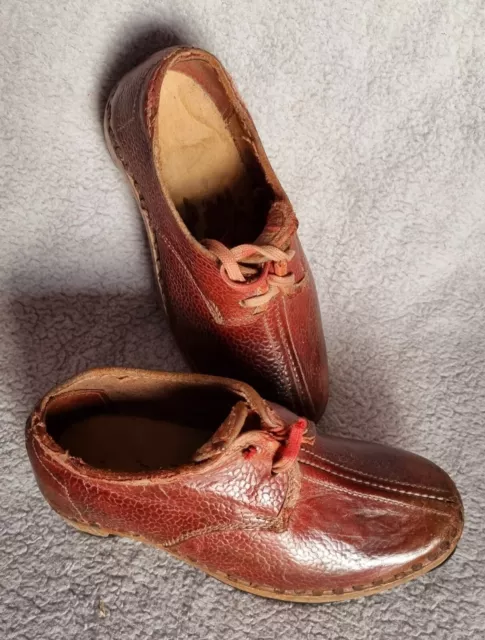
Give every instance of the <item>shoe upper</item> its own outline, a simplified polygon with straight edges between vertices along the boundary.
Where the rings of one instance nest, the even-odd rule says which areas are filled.
[[[129,176],[140,204],[152,246],[161,292],[175,337],[192,367],[201,372],[243,379],[254,386],[266,397],[291,408],[296,412],[314,420],[320,417],[327,401],[328,379],[325,345],[315,284],[296,232],[298,224],[295,214],[266,156],[253,123],[230,78],[216,58],[201,50],[184,47],[175,47],[158,53],[124,77],[112,94],[107,107],[107,134],[115,154]],[[176,208],[167,186],[170,179],[182,172],[171,149],[167,150],[167,159],[161,167],[160,154],[169,144],[160,133],[171,125],[165,122],[160,107],[160,97],[174,70],[203,89],[204,94],[194,101],[193,110],[209,98],[223,116],[225,125],[237,143],[239,154],[255,177],[255,210],[259,207],[261,198],[266,202],[262,224],[256,220],[254,237],[237,234],[248,211],[230,215],[231,206],[223,192],[213,199],[216,214],[197,238],[189,229],[189,221],[196,206],[179,196],[182,204]],[[211,162],[211,154],[204,156],[194,155],[192,172]],[[227,242],[209,236],[223,233],[219,227],[227,219]],[[177,112],[169,111],[176,137]],[[223,183],[227,176],[214,169],[217,178]],[[191,98],[188,89],[181,103]],[[203,121],[203,112],[193,116]],[[237,235],[241,242],[233,246]],[[200,145],[204,142],[202,129]]]
[[[78,524],[136,538],[156,544],[212,573],[242,584],[290,595],[310,595],[354,593],[425,571],[449,554],[462,532],[463,515],[460,497],[451,479],[439,467],[419,456],[386,446],[317,434],[314,424],[275,404],[266,402],[248,384],[196,374],[170,374],[121,369],[88,371],[49,393],[37,406],[27,425],[27,447],[39,487],[50,505],[63,517]],[[129,472],[129,457],[115,469],[100,463],[95,466],[79,456],[76,441],[71,439],[72,451],[63,446],[59,418],[68,422],[85,405],[93,413],[113,403],[115,433],[121,432],[125,403],[155,396],[160,399],[156,410],[162,420],[166,413],[175,424],[178,410],[193,417],[192,428],[204,430],[213,415],[220,421],[179,466],[157,469],[152,462],[148,470]],[[148,441],[148,448],[169,450],[172,445],[162,434],[172,423],[160,422],[158,446]],[[118,435],[106,445],[116,449],[122,436]],[[136,445],[126,444],[130,456],[137,458]],[[95,429],[103,431],[103,413]]]

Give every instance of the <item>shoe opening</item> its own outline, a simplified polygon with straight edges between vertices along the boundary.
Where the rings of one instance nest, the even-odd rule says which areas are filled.
[[[116,388],[92,390],[79,390],[65,393],[53,398],[46,408],[45,421],[47,432],[59,446],[72,456],[95,468],[121,472],[143,472],[173,468],[191,462],[194,453],[211,438],[227,417],[240,396],[219,386],[191,386],[164,385],[163,389],[144,389],[142,393],[117,392]]]
[[[162,180],[174,204],[192,235],[199,241],[208,238],[218,240],[229,247],[254,242],[263,230],[274,197],[242,122],[234,108],[234,98],[222,84],[215,69],[203,59],[186,59],[175,63],[166,73],[161,84],[154,148],[155,160]]]

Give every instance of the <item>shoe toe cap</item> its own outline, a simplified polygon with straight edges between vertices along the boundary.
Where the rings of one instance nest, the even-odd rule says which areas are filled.
[[[306,495],[304,509],[319,510],[322,515],[318,544],[321,550],[322,574],[326,585],[335,584],[337,589],[358,591],[407,580],[425,573],[445,560],[453,552],[463,529],[463,506],[455,485],[446,472],[428,460],[405,451],[386,446],[328,437],[320,437],[315,446],[302,452],[302,466]],[[310,519],[307,513],[303,520]]]

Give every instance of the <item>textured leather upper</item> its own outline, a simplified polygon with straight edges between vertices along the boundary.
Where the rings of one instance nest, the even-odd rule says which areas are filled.
[[[161,546],[213,573],[223,575],[239,582],[286,593],[336,593],[354,591],[420,571],[453,546],[461,533],[463,516],[460,496],[448,475],[431,462],[407,452],[380,445],[319,435],[302,446],[297,461],[285,472],[274,474],[274,460],[282,443],[262,428],[241,430],[198,462],[170,471],[137,474],[108,472],[93,468],[62,450],[47,433],[45,422],[46,409],[55,395],[74,389],[102,389],[107,374],[129,386],[142,376],[159,377],[162,385],[167,374],[129,370],[90,371],[47,395],[35,410],[27,426],[27,448],[39,486],[51,506],[64,517],[79,524],[142,539]],[[251,411],[260,415],[262,424],[275,419],[285,426],[294,422],[298,416],[274,404],[270,407],[247,385],[222,380],[218,382],[236,387]],[[183,387],[203,383],[204,376],[169,374]]]
[[[224,69],[213,56],[197,49],[175,47],[158,53],[124,77],[111,96],[107,109],[107,131],[115,154],[130,177],[140,203],[154,250],[157,274],[165,306],[177,341],[192,366],[198,371],[242,379],[253,385],[264,395],[312,419],[319,419],[327,402],[328,380],[325,346],[316,291],[311,272],[296,234],[297,220],[267,159],[251,119]],[[193,238],[177,214],[172,203],[164,194],[154,163],[152,148],[153,122],[156,116],[160,87],[167,69],[177,60],[203,59],[214,68],[232,92],[231,99],[252,141],[267,177],[280,201],[288,203],[286,217],[272,219],[272,241],[276,244],[286,242],[295,253],[287,268],[295,275],[296,284],[291,291],[279,294],[256,313],[240,305],[241,299],[264,293],[269,288],[265,277],[232,288],[221,276],[218,261]]]

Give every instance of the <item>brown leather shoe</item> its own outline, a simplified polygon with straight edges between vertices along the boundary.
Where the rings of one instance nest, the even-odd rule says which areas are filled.
[[[113,534],[130,537],[158,546],[226,583],[258,595],[301,602],[321,602],[346,599],[376,593],[420,576],[440,564],[453,552],[462,531],[463,515],[459,493],[446,473],[427,460],[407,452],[383,446],[315,434],[314,425],[278,405],[265,402],[249,385],[231,380],[205,376],[118,369],[97,369],[76,377],[44,396],[27,424],[27,446],[37,481],[47,501],[62,517],[81,530],[103,536]]]
[[[123,78],[109,98],[105,120],[106,140],[116,162],[123,168],[131,181],[147,230],[161,293],[177,342],[195,371],[239,378],[255,386],[264,395],[312,419],[320,418],[327,400],[327,364],[317,296],[312,275],[297,236],[297,220],[290,203],[268,161],[251,118],[233,86],[230,78],[216,58],[202,50],[177,46],[158,53]]]

